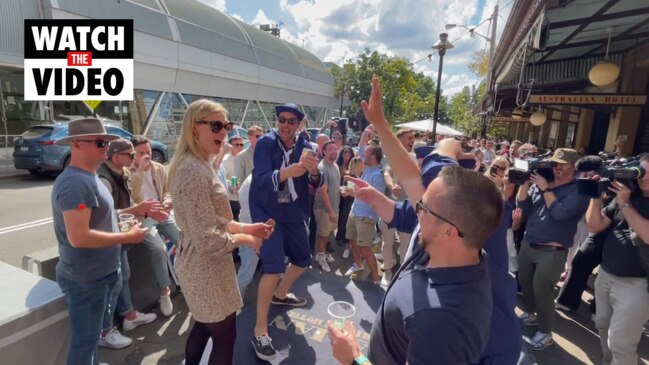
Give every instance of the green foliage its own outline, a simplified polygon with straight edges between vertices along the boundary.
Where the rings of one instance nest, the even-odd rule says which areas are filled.
[[[380,54],[376,51],[365,50],[356,60],[345,63],[342,68],[337,66],[332,67],[332,75],[334,79],[334,96],[340,101],[341,95],[350,100],[350,105],[344,107],[347,116],[357,115],[360,110],[360,101],[368,100],[371,92],[371,79],[373,75],[379,76],[384,97],[383,104],[385,114],[388,121],[393,124],[432,117],[434,109],[436,87],[434,81],[429,77],[414,71],[412,66],[407,59]],[[440,97],[440,120],[448,120],[447,114],[448,106],[444,97]]]
[[[474,95],[468,87],[465,87],[463,91],[453,96],[448,112],[448,115],[454,127],[469,135],[473,133],[479,134],[480,130],[480,116],[473,116],[472,109],[475,104]]]
[[[468,64],[469,69],[477,75],[483,77],[487,76],[489,64],[488,53],[486,50],[479,50],[474,53],[473,60]]]

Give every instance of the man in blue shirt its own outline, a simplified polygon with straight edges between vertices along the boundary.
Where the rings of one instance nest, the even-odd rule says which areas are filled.
[[[274,359],[276,354],[271,342],[267,327],[270,304],[300,307],[306,305],[306,300],[288,292],[295,281],[311,264],[311,252],[308,239],[308,221],[311,214],[311,205],[309,193],[309,185],[317,187],[321,182],[318,166],[318,159],[313,151],[305,133],[296,134],[305,116],[295,104],[288,103],[275,108],[277,116],[277,128],[267,133],[257,141],[254,153],[254,166],[250,191],[250,214],[253,222],[266,222],[272,218],[276,223],[273,234],[266,240],[260,252],[261,270],[263,274],[259,283],[257,301],[257,316],[252,341],[256,354],[260,359],[268,361]],[[289,257],[290,265],[285,266],[285,257]]]
[[[502,218],[500,228],[486,240],[485,248],[491,257],[494,252],[494,258],[489,257],[489,272],[494,285],[490,298],[486,301],[490,307],[493,300],[493,312],[484,319],[487,323],[492,317],[491,333],[485,349],[479,359],[462,360],[458,362],[477,362],[484,364],[515,364],[520,353],[521,345],[520,329],[515,321],[514,309],[515,303],[515,286],[512,279],[507,273],[507,259],[505,235],[506,225],[502,228]],[[363,106],[366,117],[375,125],[383,142],[388,157],[408,196],[411,201],[418,201],[423,195],[424,190],[445,166],[456,166],[463,155],[458,141],[447,139],[438,144],[438,154],[431,154],[424,159],[421,175],[416,164],[410,163],[406,151],[391,132],[382,112],[380,101],[380,85],[375,77],[369,108],[364,101]],[[418,222],[413,216],[415,211],[408,201],[398,205],[381,194],[374,194],[384,200],[385,204],[373,204],[379,215],[392,225],[405,232],[414,230]],[[465,341],[456,339],[447,346],[433,347],[436,351],[449,351],[466,350]],[[430,345],[416,343],[421,337],[413,337],[408,339],[413,350],[425,347],[430,349]],[[417,244],[412,258],[420,258],[423,248]],[[466,216],[473,216],[476,212],[468,212],[459,221],[467,221]],[[357,198],[371,200],[360,191]],[[415,232],[410,245],[419,235]],[[385,354],[376,354],[378,359]],[[446,363],[459,363],[452,360]],[[432,362],[436,356],[430,356]],[[402,346],[403,342],[394,345]],[[334,347],[334,355],[338,351]],[[397,359],[392,363],[400,363]],[[422,226],[428,224],[422,221]],[[429,330],[435,331],[435,326]],[[389,338],[386,343],[391,344]]]
[[[346,273],[347,277],[355,272],[363,269],[361,257],[365,258],[370,270],[372,281],[376,284],[380,284],[380,277],[378,271],[378,265],[371,247],[375,237],[376,230],[376,226],[379,216],[366,201],[359,200],[355,200],[352,206],[346,227],[346,239],[349,240],[352,250],[358,250],[359,255],[355,255],[356,262]],[[363,154],[365,162],[365,168],[360,179],[376,189],[380,191],[385,191],[385,182],[381,165],[381,161],[383,154],[381,147],[371,145],[358,152]]]
[[[541,350],[553,344],[552,333],[554,321],[554,286],[558,281],[565,264],[568,250],[573,244],[578,222],[584,214],[588,205],[588,197],[578,194],[575,176],[575,162],[580,158],[575,150],[564,148],[558,148],[550,160],[556,163],[553,169],[554,179],[551,183],[537,173],[532,174],[530,180],[521,185],[516,198],[518,207],[522,208],[523,218],[527,220],[524,236],[518,256],[519,266],[518,279],[522,290],[524,312],[520,317],[526,326],[539,326],[538,330],[531,340],[533,349]]]
[[[148,231],[137,223],[127,232],[120,233],[117,226],[117,217],[112,196],[107,188],[100,180],[96,172],[99,167],[107,158],[108,142],[119,137],[107,134],[99,119],[92,118],[75,120],[69,124],[69,136],[56,141],[56,145],[70,145],[71,155],[70,165],[57,178],[54,184],[51,197],[54,229],[58,244],[60,258],[56,268],[56,280],[65,295],[69,313],[72,335],[67,364],[90,364],[97,363],[97,346],[100,339],[104,314],[112,294],[118,294],[121,288],[120,253],[122,243],[140,243]],[[112,318],[113,307],[107,314]]]

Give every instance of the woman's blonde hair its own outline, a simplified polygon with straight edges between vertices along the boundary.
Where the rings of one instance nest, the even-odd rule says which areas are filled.
[[[208,159],[208,152],[200,145],[194,132],[194,125],[196,121],[201,120],[210,114],[219,112],[224,114],[227,119],[227,110],[221,104],[211,100],[205,99],[199,99],[190,104],[184,115],[181,135],[177,143],[175,152],[170,164],[168,172],[168,179],[170,184],[180,163],[187,155],[191,154],[202,159]]]
[[[349,174],[354,176],[358,178],[360,177],[364,168],[363,163],[360,157],[353,157],[350,161],[348,170]]]

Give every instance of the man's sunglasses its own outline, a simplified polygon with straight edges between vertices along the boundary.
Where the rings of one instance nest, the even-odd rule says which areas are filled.
[[[79,142],[91,143],[95,144],[98,148],[103,148],[108,146],[108,141],[103,139],[93,140],[88,140],[76,139],[78,140],[73,140]]]
[[[135,154],[136,156],[135,152],[131,152],[133,153],[117,153],[118,155],[122,155],[127,156],[132,160],[136,159],[135,158]]]
[[[419,214],[422,210],[425,212],[430,214],[454,227],[457,231],[459,237],[464,237],[464,236],[456,225],[449,221],[449,220],[434,212],[430,209],[424,205],[422,200],[421,200],[415,205],[416,214]]]
[[[289,125],[294,125],[299,123],[300,121],[296,118],[285,118],[280,116],[279,118],[278,116],[278,122],[281,124],[288,122]]]
[[[245,145],[242,143],[235,143],[231,145],[238,147],[242,147]]]
[[[229,132],[233,129],[233,122],[229,121],[228,122],[216,121],[198,120],[200,121],[195,121],[196,124],[204,125],[205,124],[209,125],[213,133],[218,133],[225,128],[225,130]]]

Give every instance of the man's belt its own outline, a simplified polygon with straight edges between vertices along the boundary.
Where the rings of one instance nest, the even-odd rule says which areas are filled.
[[[529,243],[530,247],[535,249],[547,251],[553,251],[551,250],[558,251],[564,251],[567,249],[563,246],[555,246],[551,245],[539,244]]]

